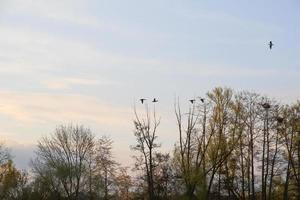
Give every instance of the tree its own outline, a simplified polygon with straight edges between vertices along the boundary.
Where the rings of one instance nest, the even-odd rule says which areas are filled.
[[[27,187],[27,174],[24,172],[17,170],[14,165],[12,160],[9,159],[4,163],[0,165],[0,199],[10,200],[19,199],[28,199],[29,191]]]
[[[57,194],[58,196],[65,197],[70,200],[77,200],[85,188],[86,181],[84,180],[88,167],[88,156],[89,152],[94,146],[93,135],[90,130],[81,126],[75,126],[71,125],[69,126],[61,126],[57,128],[54,134],[50,137],[44,137],[38,143],[36,154],[36,159],[32,162],[34,174],[45,182],[49,184],[49,188],[52,192]]]
[[[256,150],[255,146],[258,130],[257,132],[258,126],[257,126],[259,119],[259,114],[260,116],[259,107],[260,107],[259,103],[261,102],[261,98],[259,94],[248,92],[239,92],[241,93],[237,95],[240,96],[242,105],[244,112],[242,120],[242,122],[245,126],[245,133],[247,140],[245,144],[247,144],[248,149],[246,159],[247,167],[248,191],[248,197],[254,200],[256,199],[255,182],[255,157],[256,153],[255,148]]]
[[[155,196],[157,200],[169,200],[167,199],[173,200],[179,192],[178,189],[179,189],[179,185],[177,183],[175,179],[175,172],[173,168],[172,161],[170,155],[167,153],[156,153],[154,157],[155,162],[154,177],[154,186]]]
[[[175,103],[175,104],[175,113],[177,121],[177,125],[179,133],[179,143],[175,147],[175,161],[178,171],[179,175],[182,179],[184,183],[185,187],[185,196],[190,199],[196,198],[194,193],[197,185],[200,181],[205,179],[204,177],[205,171],[203,171],[203,165],[205,159],[205,155],[207,147],[205,140],[206,134],[205,128],[205,124],[206,110],[204,113],[203,118],[204,128],[200,135],[199,132],[200,127],[198,129],[200,113],[196,108],[195,103],[190,107],[187,114],[182,114],[179,102]],[[186,117],[187,123],[186,128],[184,125],[184,117]],[[208,144],[210,140],[210,136],[207,142]]]
[[[133,183],[131,176],[128,173],[128,168],[126,167],[120,167],[119,170],[119,172],[116,177],[116,185],[117,195],[117,199],[122,200],[128,200],[132,199],[132,196],[130,191],[131,187],[132,189]]]
[[[297,103],[291,106],[284,109],[284,119],[282,127],[282,134],[284,142],[284,149],[283,156],[285,160],[286,164],[284,186],[283,199],[300,199],[300,141],[300,102],[298,101]]]
[[[233,185],[232,175],[234,174],[230,169],[230,165],[233,166],[232,161],[234,163],[236,159],[234,158],[233,153],[240,140],[242,133],[239,129],[241,128],[238,123],[239,116],[239,106],[234,106],[238,109],[233,109],[234,105],[232,100],[233,92],[231,89],[218,87],[207,93],[208,99],[210,100],[212,108],[212,112],[210,118],[210,127],[213,136],[211,145],[209,145],[208,159],[211,166],[210,169],[211,171],[209,180],[208,191],[209,196],[214,182],[214,178],[217,177],[218,179],[216,183],[216,194],[218,199],[220,199],[222,194],[222,189],[226,190],[229,197],[233,196],[236,198],[237,194],[234,192]]]
[[[265,199],[300,199],[300,102],[284,106],[266,97],[245,91],[235,92],[228,88],[216,88],[206,94],[206,98],[199,98],[192,102],[186,112],[181,111],[180,103],[175,101],[175,113],[178,131],[178,141],[175,145],[172,157],[167,153],[160,152],[159,147],[157,129],[160,123],[156,116],[155,108],[150,113],[147,103],[144,116],[134,109],[135,118],[134,122],[136,143],[132,148],[135,152],[135,168],[138,172],[135,177],[131,177],[127,168],[122,167],[113,159],[113,142],[107,135],[96,139],[89,129],[79,126],[59,126],[52,135],[43,138],[37,143],[36,158],[32,162],[33,177],[16,168],[10,155],[4,144],[0,145],[0,199],[11,200],[72,200],[87,199],[91,200],[102,199],[147,199],[151,200],[186,199],[240,199],[244,200]]]
[[[11,157],[7,149],[8,148],[5,148],[4,144],[0,142],[0,164],[2,164],[8,161]]]
[[[118,165],[118,163],[114,161],[112,153],[112,145],[113,141],[108,137],[104,136],[100,138],[96,144],[95,155],[96,167],[96,171],[97,175],[99,175],[101,183],[102,186],[103,184],[104,190],[104,200],[107,200],[109,197],[109,191],[115,181],[116,172],[116,168]]]
[[[155,200],[154,181],[154,171],[155,165],[154,160],[154,156],[156,149],[161,146],[157,142],[157,128],[161,121],[157,119],[155,110],[154,108],[153,115],[153,119],[151,118],[150,113],[148,109],[148,105],[146,105],[146,111],[145,118],[141,118],[137,113],[135,108],[134,110],[135,118],[134,122],[135,128],[134,136],[135,134],[137,144],[131,148],[140,154],[134,158],[136,158],[136,169],[143,171],[146,178],[147,186],[147,190],[148,198],[151,200]]]

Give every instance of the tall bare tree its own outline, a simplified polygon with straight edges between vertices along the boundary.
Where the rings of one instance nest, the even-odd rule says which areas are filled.
[[[135,134],[137,144],[131,147],[140,154],[137,158],[137,168],[142,169],[145,173],[146,180],[147,184],[147,189],[148,199],[152,200],[156,199],[155,195],[154,184],[154,174],[155,164],[154,159],[155,151],[161,145],[157,141],[157,129],[160,123],[160,119],[157,119],[155,108],[155,106],[153,112],[150,112],[147,104],[146,104],[144,117],[139,116],[135,107],[134,110],[135,117],[134,121],[135,129],[134,136]]]
[[[195,194],[196,186],[202,181],[205,185],[205,171],[203,171],[205,168],[205,152],[210,139],[206,140],[206,124],[206,107],[204,107],[203,116],[202,127],[199,122],[201,116],[201,112],[197,108],[196,104],[193,103],[190,107],[188,113],[182,113],[181,108],[179,102],[175,102],[175,112],[179,134],[179,142],[175,148],[175,161],[177,164],[178,169],[185,186],[185,196],[191,199],[196,198]],[[202,128],[202,132],[200,130]]]
[[[285,108],[284,113],[284,127],[282,132],[284,143],[284,157],[286,161],[286,173],[285,177],[284,186],[283,199],[300,199],[300,141],[300,104],[299,100],[296,104]]]
[[[260,113],[259,110],[261,99],[260,95],[252,92],[241,92],[240,94],[243,106],[244,113],[243,118],[243,123],[245,124],[247,139],[248,141],[246,146],[248,147],[247,156],[247,168],[248,190],[248,197],[253,200],[257,199],[256,198],[255,181],[256,180],[255,173],[255,154],[256,156],[255,146],[258,130],[258,125]]]
[[[112,190],[112,187],[115,181],[116,171],[118,164],[114,159],[112,151],[112,146],[113,142],[110,138],[106,136],[103,136],[97,141],[96,146],[95,153],[96,169],[100,176],[99,176],[101,181],[104,188],[104,195],[103,199],[106,200],[110,199],[109,198],[109,190]]]

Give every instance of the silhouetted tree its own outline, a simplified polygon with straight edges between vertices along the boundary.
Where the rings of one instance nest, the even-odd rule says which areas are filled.
[[[300,102],[290,105],[282,105],[275,101],[255,93],[245,91],[236,92],[231,89],[218,87],[208,92],[204,98],[196,98],[188,102],[190,106],[183,112],[179,102],[175,102],[175,109],[176,123],[178,130],[178,139],[173,150],[173,154],[159,152],[160,145],[157,140],[157,129],[160,123],[156,116],[155,108],[150,112],[146,101],[141,105],[145,106],[145,114],[134,109],[134,134],[137,142],[132,148],[135,152],[135,176],[131,176],[127,169],[116,162],[112,153],[113,141],[108,137],[95,138],[89,129],[79,126],[59,126],[51,136],[43,137],[37,144],[36,157],[32,162],[32,175],[16,168],[8,151],[2,143],[0,147],[0,199],[11,200],[32,200],[127,199],[171,200],[182,199],[236,199],[249,200],[262,199],[266,200],[277,199],[300,199]]]
[[[94,146],[93,135],[90,130],[85,128],[82,126],[61,126],[57,128],[54,134],[50,137],[45,137],[38,142],[38,147],[36,153],[36,159],[32,162],[34,174],[48,184],[53,193],[61,194],[59,196],[65,197],[70,200],[77,200],[85,188],[85,182],[84,178],[88,168],[88,153]]]
[[[134,158],[136,158],[136,169],[141,170],[144,174],[146,178],[147,185],[147,189],[148,199],[152,200],[156,199],[155,195],[154,186],[154,176],[155,164],[154,157],[156,149],[161,146],[157,142],[157,134],[156,132],[159,125],[160,121],[156,116],[156,112],[154,108],[153,114],[149,112],[148,106],[146,103],[146,110],[145,117],[140,117],[137,113],[136,109],[134,109],[135,118],[134,122],[135,128],[134,136],[135,134],[137,144],[131,148],[140,154]]]
[[[112,152],[112,146],[113,142],[110,138],[106,136],[102,136],[97,142],[96,145],[95,154],[96,168],[96,172],[99,176],[100,177],[101,185],[103,185],[104,193],[103,200],[108,200],[109,198],[109,190],[111,190],[115,181],[116,171],[116,169],[118,165],[118,163],[114,160]]]

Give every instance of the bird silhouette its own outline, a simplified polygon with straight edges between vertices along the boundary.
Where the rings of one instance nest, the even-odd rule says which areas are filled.
[[[142,98],[140,100],[142,104],[143,104],[146,99]]]
[[[190,99],[192,100],[188,100],[193,104],[195,101],[195,99]]]
[[[263,108],[268,109],[271,107],[269,103],[263,103],[262,106]]]
[[[200,98],[200,100],[203,104],[204,102],[204,98]]]
[[[282,123],[284,120],[284,118],[282,117],[277,117],[277,121],[278,123]]]
[[[158,101],[155,97],[152,102],[154,103],[158,102]]]
[[[269,44],[269,48],[272,49],[273,45],[274,45],[272,41],[270,41]]]

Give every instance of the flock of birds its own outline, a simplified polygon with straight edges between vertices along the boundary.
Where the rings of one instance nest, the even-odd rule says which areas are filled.
[[[140,100],[142,104],[148,99],[142,98]],[[154,103],[158,102],[159,101],[155,98],[151,101]]]
[[[272,41],[271,40],[268,44],[268,45],[271,51],[271,49],[272,49],[274,45]],[[193,103],[197,100],[195,99],[191,99],[188,101],[192,104],[195,104]],[[140,100],[143,105],[144,103],[147,99],[143,98],[142,98]],[[158,101],[157,97],[156,99],[155,97],[152,101],[153,103],[157,103]],[[204,102],[204,98],[200,98],[200,100],[203,104]],[[263,105],[263,107],[267,107],[267,105]],[[268,107],[269,109],[269,104]]]
[[[195,99],[191,99],[188,101],[192,104],[195,104],[193,103],[197,100]],[[147,99],[143,98],[142,98],[140,100],[143,105],[144,103]],[[158,100],[159,99],[155,98],[151,101],[154,103],[158,102]],[[204,98],[200,98],[200,100],[203,104],[204,102]]]

